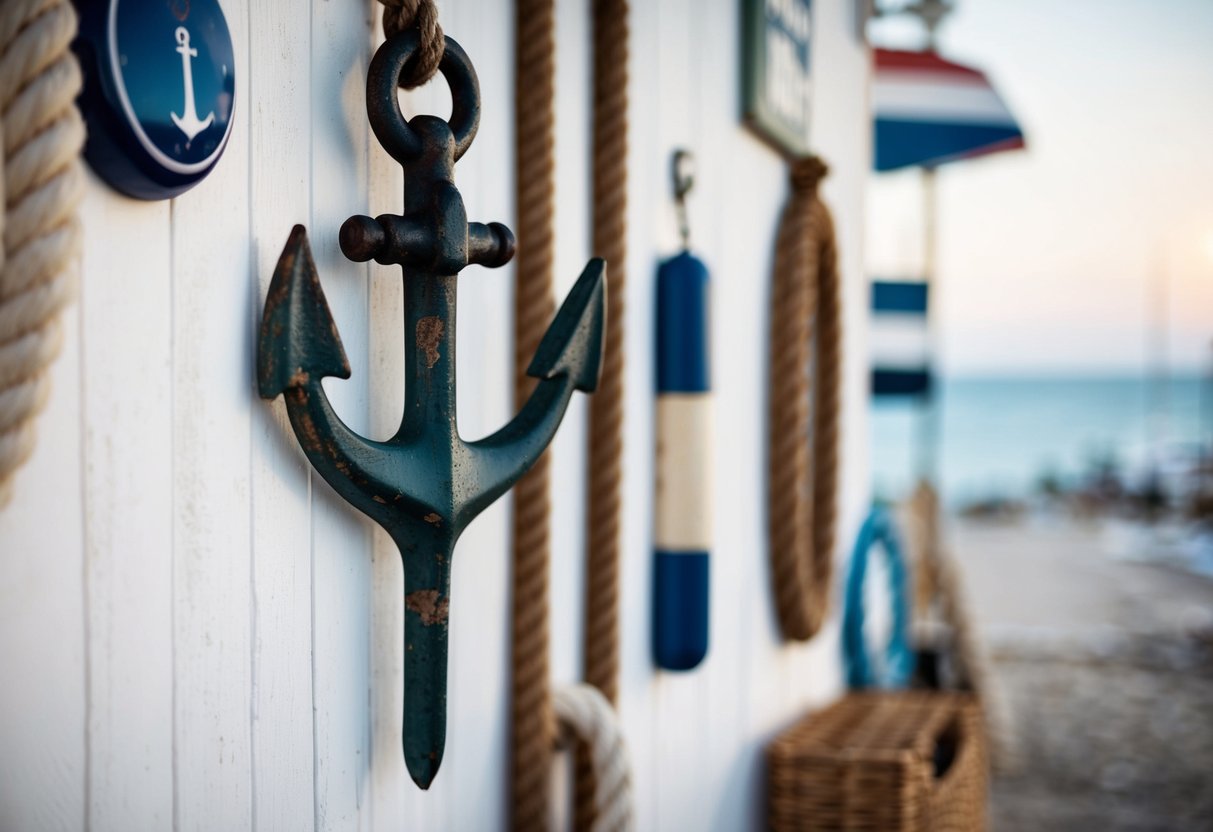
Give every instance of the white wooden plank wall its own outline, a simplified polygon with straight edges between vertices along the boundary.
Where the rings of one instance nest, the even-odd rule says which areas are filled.
[[[79,303],[64,318],[67,336],[37,449],[0,524],[0,830],[363,830],[500,828],[507,813],[508,499],[489,509],[465,534],[456,556],[453,588],[448,746],[442,771],[428,794],[409,782],[399,751],[402,681],[402,568],[393,545],[309,471],[281,407],[255,397],[255,328],[273,266],[292,224],[304,222],[354,373],[325,387],[355,430],[382,438],[394,432],[402,405],[400,281],[393,269],[348,263],[337,250],[337,228],[349,214],[400,210],[401,174],[367,130],[363,96],[365,72],[378,31],[378,5],[370,2],[223,0],[240,60],[235,128],[224,158],[206,182],[171,203],[138,203],[92,182],[84,207],[86,242]],[[830,700],[841,689],[836,616],[810,645],[784,646],[776,635],[765,549],[765,377],[771,248],[787,185],[783,163],[738,124],[739,4],[733,0],[633,0],[631,190],[622,717],[632,754],[640,829],[743,829],[762,825],[762,744],[807,707]],[[668,178],[669,153],[681,145],[696,152],[699,172],[690,207],[694,247],[712,269],[716,313],[713,351],[718,433],[711,653],[692,674],[654,673],[649,655],[652,464],[652,280],[657,262],[678,246]],[[824,192],[836,211],[845,280],[847,374],[840,559],[866,511],[866,288],[860,261],[864,179],[868,168],[867,61],[848,0],[816,0],[812,141],[833,167]],[[484,101],[480,135],[457,172],[470,219],[512,221],[512,5],[506,0],[444,0],[441,21],[478,65]],[[590,32],[586,0],[560,0],[558,19],[558,291],[564,295],[589,255]],[[458,359],[460,428],[469,439],[485,435],[510,417],[511,270],[472,267],[462,277]],[[586,403],[578,396],[554,445],[553,683],[573,682],[580,669]],[[407,112],[448,111],[449,97],[436,83],[405,98]]]

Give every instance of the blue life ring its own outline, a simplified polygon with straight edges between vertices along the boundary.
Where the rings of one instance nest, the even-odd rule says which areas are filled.
[[[852,689],[873,687],[898,688],[905,686],[913,669],[914,659],[908,640],[909,614],[908,579],[907,569],[891,518],[885,510],[875,506],[861,527],[850,561],[846,586],[842,628],[842,643],[848,683]],[[869,655],[864,633],[864,588],[869,552],[877,543],[884,552],[888,568],[892,613],[892,631],[881,662],[876,666]]]

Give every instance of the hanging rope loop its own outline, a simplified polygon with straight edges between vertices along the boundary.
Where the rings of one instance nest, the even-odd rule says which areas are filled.
[[[582,683],[558,689],[553,696],[553,708],[562,728],[586,749],[586,755],[593,773],[591,799],[594,811],[587,832],[628,832],[635,828],[630,767],[620,719],[611,704],[596,687]]]
[[[438,20],[438,12],[435,0],[380,0],[384,7],[382,24],[385,36],[389,39],[402,31],[414,29],[419,33],[420,45],[416,52],[409,60],[400,75],[400,86],[406,89],[413,89],[423,85],[433,78],[438,70],[445,47],[444,35]]]
[[[780,221],[774,267],[771,320],[769,442],[769,537],[773,587],[781,631],[786,639],[807,640],[820,629],[828,608],[835,537],[842,356],[841,290],[832,217],[818,195],[818,187],[829,167],[817,156],[795,160],[790,169],[791,197]]]
[[[796,160],[790,167],[790,181],[794,192],[798,195],[804,195],[816,198],[818,185],[825,178],[829,171],[828,165],[818,156],[808,156]]]

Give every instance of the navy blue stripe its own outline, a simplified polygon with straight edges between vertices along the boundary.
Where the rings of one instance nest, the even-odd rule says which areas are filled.
[[[657,392],[706,392],[710,390],[710,301],[708,272],[703,262],[686,251],[661,264],[657,277],[656,320]]]
[[[874,167],[876,171],[888,171],[910,166],[937,164],[976,153],[985,148],[1023,136],[1018,127],[1005,125],[1000,126],[903,121],[877,118],[875,122],[875,144]]]
[[[896,369],[874,368],[872,372],[871,389],[872,396],[896,396],[929,395],[932,384],[932,377],[929,369]]]
[[[656,550],[654,568],[653,647],[655,664],[669,670],[688,670],[697,666],[706,655],[708,647],[710,575],[708,551],[674,552]]]
[[[928,306],[928,284],[924,282],[894,281],[881,281],[877,280],[872,282],[872,311],[877,312],[889,312],[926,314]]]

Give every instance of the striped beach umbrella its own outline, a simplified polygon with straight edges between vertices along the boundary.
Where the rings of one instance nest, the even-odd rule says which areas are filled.
[[[875,170],[884,172],[914,166],[932,167],[949,162],[1025,147],[1024,135],[1009,109],[984,74],[978,70],[944,60],[934,53],[876,49],[875,54],[875,78],[873,88],[873,108],[875,119]]]

